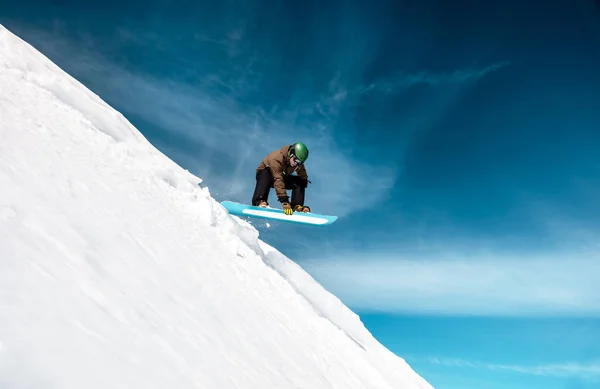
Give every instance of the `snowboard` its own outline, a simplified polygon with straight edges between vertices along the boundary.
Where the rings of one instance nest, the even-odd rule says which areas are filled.
[[[313,213],[294,212],[292,215],[286,215],[282,209],[266,208],[229,201],[220,202],[228,211],[231,214],[239,216],[245,216],[272,220],[292,223],[316,226],[326,226],[331,224],[337,220],[337,216],[326,215]]]

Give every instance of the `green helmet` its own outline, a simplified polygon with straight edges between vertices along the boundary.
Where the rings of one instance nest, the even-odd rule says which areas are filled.
[[[295,156],[303,163],[307,160],[309,153],[309,151],[305,144],[300,142],[299,142],[292,144],[290,147],[290,155]]]

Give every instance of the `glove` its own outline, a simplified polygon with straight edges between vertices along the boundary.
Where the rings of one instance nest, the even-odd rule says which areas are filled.
[[[285,202],[283,203],[282,204],[284,213],[287,215],[292,215],[293,211],[289,203]]]
[[[310,208],[307,206],[297,205],[294,207],[294,211],[297,212],[301,212],[306,213],[310,212]]]

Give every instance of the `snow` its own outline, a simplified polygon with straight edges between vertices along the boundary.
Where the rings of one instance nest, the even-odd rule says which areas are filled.
[[[374,339],[355,314],[292,261],[261,241],[255,228],[226,212],[194,176],[157,151],[123,116],[25,42],[0,25],[0,388],[205,388],[209,389],[320,388],[432,388],[408,364]]]

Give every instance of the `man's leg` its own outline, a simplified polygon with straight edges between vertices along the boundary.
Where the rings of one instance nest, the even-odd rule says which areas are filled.
[[[305,196],[306,181],[298,176],[289,176],[284,179],[286,189],[292,189],[291,203],[290,204],[293,209],[297,205],[304,206]]]
[[[274,180],[270,171],[270,169],[263,169],[256,174],[256,184],[254,193],[252,199],[252,205],[256,206],[262,201],[268,202],[268,198],[270,190],[273,184]]]

